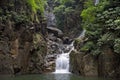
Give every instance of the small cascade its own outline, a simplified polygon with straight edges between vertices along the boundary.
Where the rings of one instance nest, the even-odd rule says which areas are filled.
[[[99,2],[99,0],[95,0],[95,4],[96,6]]]
[[[48,0],[48,5],[46,7],[44,14],[47,20],[47,27],[50,27],[54,25],[55,27],[56,23],[55,16],[53,12],[53,7],[54,9],[53,4],[54,4],[53,0]]]
[[[74,43],[73,41],[71,44],[66,46],[66,48],[68,48],[70,50],[66,53],[65,54],[63,50],[63,53],[57,56],[56,63],[56,68],[55,73],[69,73],[69,54],[70,54],[72,50],[74,50],[73,42]]]
[[[78,38],[81,39],[79,38],[83,39],[85,35],[86,30],[83,30],[81,34],[80,34]]]
[[[66,52],[65,53],[63,49],[62,53],[57,56],[56,60],[55,64],[56,62],[56,66],[54,74],[55,73],[70,73],[69,70],[69,54],[72,53],[70,52],[74,50],[74,41],[69,45],[65,46],[65,49],[69,51]],[[82,39],[86,36],[85,35],[86,30],[83,30],[83,31],[78,38],[81,39]]]

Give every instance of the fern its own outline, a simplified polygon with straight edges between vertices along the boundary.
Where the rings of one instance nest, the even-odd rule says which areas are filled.
[[[30,7],[31,7],[32,11],[36,13],[36,10],[37,6],[35,2],[35,0],[28,0],[27,2]]]
[[[27,0],[28,5],[29,5],[34,13],[37,13],[37,9],[38,11],[39,9],[42,14],[44,11],[44,7],[46,3],[46,0]]]
[[[60,4],[64,4],[68,2],[73,2],[75,0],[55,0],[55,2],[59,2]]]

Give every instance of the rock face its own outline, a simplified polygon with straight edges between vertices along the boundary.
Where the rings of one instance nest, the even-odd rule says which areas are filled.
[[[61,50],[63,41],[52,33],[49,33],[47,39],[47,55],[45,59],[45,65],[46,69],[45,72],[54,72],[55,70],[55,64],[56,56],[61,53],[62,53]]]
[[[119,65],[120,67],[119,62],[119,56],[115,54],[112,50],[113,49],[109,49],[111,48],[105,46],[105,48],[102,54],[101,53],[98,59],[99,63],[98,61],[99,65],[98,64],[99,68],[98,66],[99,70],[98,68],[99,74],[99,76],[110,77],[116,77],[117,78],[118,77],[117,74],[116,70],[119,69]]]
[[[81,45],[79,43],[77,46],[77,43],[75,48],[77,48],[76,51],[72,51],[70,54],[70,70],[71,72],[79,75],[88,76],[95,76],[108,77],[115,78],[119,78],[120,72],[119,73],[120,66],[119,62],[120,60],[119,58],[120,56],[116,54],[112,51],[112,49],[107,46],[104,46],[103,52],[98,56],[97,57],[92,55],[91,53],[87,52],[88,53],[82,52],[81,53],[78,47],[79,46]]]
[[[90,76],[98,76],[98,72],[97,69],[98,71],[97,62],[90,54],[86,55],[83,53],[81,53],[73,51],[70,55],[70,62],[71,66],[70,64],[71,68],[70,67],[71,70],[70,71],[79,75]]]
[[[74,41],[71,39],[69,39],[69,37],[63,37],[63,44],[70,44]]]
[[[24,74],[39,73],[43,73],[45,68],[44,65],[44,61],[47,51],[46,36],[45,31],[44,31],[46,26],[44,22],[43,24],[43,20],[39,20],[40,22],[40,23],[35,20],[34,19],[34,23],[31,19],[29,22],[28,15],[29,12],[31,16],[31,13],[27,7],[29,6],[25,5],[25,1],[23,0],[14,2],[14,0],[9,0],[11,1],[5,0],[6,1],[1,0],[0,7],[0,13],[1,17],[0,22],[0,74]],[[34,14],[35,15],[39,17],[40,17],[40,15]],[[14,6],[11,6],[7,3],[9,3]]]
[[[14,40],[9,40],[9,36],[4,35],[4,34],[8,34],[9,33],[7,33],[3,31],[3,36],[1,41],[0,48],[0,65],[1,65],[0,69],[0,73],[5,74],[14,74],[12,73],[16,74],[21,73],[19,74],[34,73],[42,73],[44,70],[44,59],[46,55],[47,51],[47,48],[46,43],[44,38],[43,38],[41,33],[33,33],[28,30],[29,31],[25,31],[22,33],[16,32],[18,34],[21,36],[15,35],[13,35],[16,33],[14,31],[10,31],[13,33],[15,33],[13,34],[9,34],[9,35],[14,37],[11,38]],[[6,40],[7,38],[8,40],[8,41]],[[10,28],[5,28],[8,29]]]
[[[89,53],[89,55],[85,55],[83,58],[83,63],[84,61],[83,65],[84,63],[84,72],[85,76],[98,76],[98,72],[97,69],[98,71],[97,62]]]
[[[1,51],[0,52],[0,75],[7,74],[13,74],[14,73],[12,61],[13,61],[11,56],[8,54],[6,54]]]
[[[57,37],[62,37],[63,36],[63,32],[59,29],[54,27],[47,27],[48,33],[52,33]]]

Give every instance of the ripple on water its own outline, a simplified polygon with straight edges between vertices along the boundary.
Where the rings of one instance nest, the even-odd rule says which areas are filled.
[[[12,77],[14,76],[11,77],[9,76],[0,76],[0,80],[109,80],[111,79],[106,79],[95,77],[84,77],[78,76],[71,74],[61,74],[63,73],[59,74],[55,74],[51,73],[52,74],[46,74],[38,75],[40,74],[36,75],[24,75]]]

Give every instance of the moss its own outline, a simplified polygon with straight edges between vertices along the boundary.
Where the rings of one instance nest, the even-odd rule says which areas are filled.
[[[41,34],[37,33],[38,34],[34,34],[34,38],[33,41],[34,47],[38,53],[43,54],[45,54],[47,50],[45,49],[47,49],[45,40],[43,38]]]
[[[91,41],[90,41],[86,43],[85,44],[83,47],[82,46],[80,50],[85,52],[90,50],[94,48],[94,43]]]
[[[80,39],[75,39],[75,44],[78,44],[82,42],[82,40]]]
[[[114,46],[114,52],[118,53],[119,55],[120,53],[120,38],[116,38],[118,39],[115,39]]]
[[[34,13],[37,13],[37,9],[38,11],[39,9],[42,14],[44,12],[44,8],[46,3],[46,0],[27,0],[27,2],[31,8]]]

